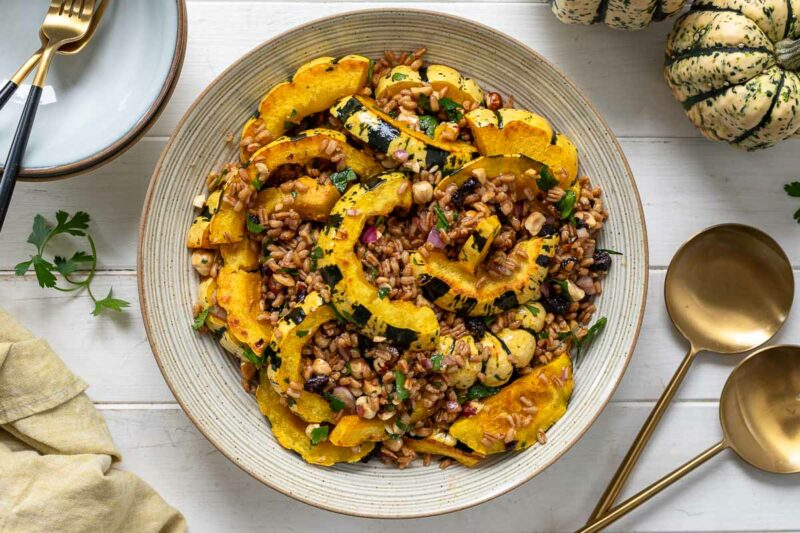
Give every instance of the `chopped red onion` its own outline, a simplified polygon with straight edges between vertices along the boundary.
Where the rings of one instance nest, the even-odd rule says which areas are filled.
[[[576,281],[576,285],[584,291],[588,295],[594,295],[596,291],[595,292],[595,287],[594,282],[590,276],[580,276]]]
[[[547,297],[551,296],[550,295],[550,288],[548,284],[546,283],[542,283],[541,286],[541,290],[542,296]]]
[[[451,400],[446,402],[446,407],[447,411],[452,412],[456,412],[460,410],[460,406],[458,402],[454,400]]]
[[[375,242],[379,239],[377,228],[374,226],[367,226],[362,233],[361,238],[361,242],[364,244],[370,244]]]
[[[431,243],[434,247],[434,248],[441,249],[445,247],[445,245],[441,238],[441,237],[437,228],[432,228],[429,233],[427,238],[427,242]]]
[[[517,219],[521,219],[524,211],[524,206],[523,202],[516,202],[514,205],[514,214]]]
[[[409,155],[407,151],[403,150],[396,150],[393,154],[393,158],[397,161],[403,163],[407,161],[409,157]]]
[[[585,238],[589,236],[589,233],[587,229],[583,227],[582,227],[576,230],[576,236],[579,238]]]

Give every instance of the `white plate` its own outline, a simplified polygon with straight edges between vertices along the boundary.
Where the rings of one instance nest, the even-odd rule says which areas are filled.
[[[132,144],[153,122],[169,96],[179,73],[185,49],[186,23],[184,0],[105,0],[111,1],[93,39],[81,53],[73,56],[56,56],[49,72],[23,163],[22,178],[48,178],[84,171],[116,156]],[[0,76],[4,83],[40,45],[38,31],[49,5],[49,0],[2,0],[0,23]],[[32,74],[0,112],[0,168],[4,162],[32,81]]]

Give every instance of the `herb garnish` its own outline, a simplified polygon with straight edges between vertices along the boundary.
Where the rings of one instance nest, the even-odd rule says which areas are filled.
[[[443,362],[444,355],[440,353],[435,353],[431,358],[432,368],[435,372],[441,370]]]
[[[348,167],[341,171],[335,172],[330,175],[329,178],[332,183],[340,193],[344,193],[349,183],[359,180],[356,174],[352,169]]]
[[[210,307],[205,307],[197,316],[192,324],[192,328],[197,331],[203,327],[210,311]]]
[[[525,306],[531,313],[534,317],[538,316],[540,310],[537,306],[530,304],[525,304]]]
[[[612,255],[625,255],[621,252],[609,249],[599,248],[601,249],[596,249],[597,252],[605,252]]]
[[[333,412],[338,412],[345,408],[345,404],[343,401],[329,393],[325,393],[324,396],[328,401]]]
[[[387,286],[383,286],[378,289],[378,295],[380,299],[384,299],[390,293],[391,289],[391,288]]]
[[[262,182],[257,178],[259,177],[255,177],[251,180],[251,184],[255,190],[260,192],[263,186],[263,182]]]
[[[463,117],[463,107],[448,97],[444,97],[439,100],[440,109],[444,111],[448,117],[449,120],[453,122],[459,122]]]
[[[248,214],[246,222],[247,231],[255,234],[259,234],[266,230],[266,227],[260,224],[258,218],[254,215]]]
[[[441,231],[447,231],[451,228],[445,213],[441,207],[435,202],[432,207],[432,208],[437,217],[437,221],[435,225],[436,228]]]
[[[391,81],[401,81],[409,77],[405,74],[399,72],[395,72],[391,77]]]
[[[105,298],[98,300],[90,288],[96,272],[97,262],[96,247],[91,236],[87,231],[90,220],[89,213],[79,211],[72,217],[64,211],[57,211],[56,216],[57,225],[52,227],[40,213],[35,216],[32,231],[26,241],[36,247],[36,254],[31,256],[29,260],[15,265],[15,274],[22,277],[32,266],[41,288],[52,288],[64,292],[70,292],[85,289],[94,303],[92,315],[97,316],[107,309],[119,311],[130,305],[126,300],[113,298],[112,288]],[[92,254],[77,250],[69,259],[55,255],[52,263],[43,258],[44,249],[52,238],[62,234],[87,238]],[[82,265],[88,265],[89,271],[83,280],[77,281],[71,277]],[[70,286],[58,287],[54,271],[59,273]]]
[[[369,62],[367,80],[368,82],[372,80],[373,75],[374,71],[374,67],[375,63],[374,59],[370,59]]]
[[[393,371],[395,375],[396,395],[397,399],[402,401],[409,397],[409,391],[405,388],[405,384],[406,378],[404,374],[398,370]]]
[[[264,362],[264,358],[257,355],[255,353],[249,346],[244,346],[242,350],[243,355],[253,364],[257,367],[263,366]]]
[[[436,127],[438,126],[439,122],[437,118],[431,115],[423,115],[419,117],[419,126],[422,131],[427,135],[432,138],[434,137]]]
[[[560,211],[561,219],[568,219],[572,220],[574,218],[573,213],[574,207],[576,200],[576,195],[573,190],[569,190],[558,202],[556,206]]]
[[[543,166],[539,173],[540,177],[537,181],[538,188],[542,191],[546,191],[552,188],[558,184],[558,182],[555,178],[550,170],[548,166]]]
[[[329,431],[329,426],[321,426],[316,428],[312,429],[311,434],[311,442],[312,446],[316,446],[318,444],[327,440]]]
[[[430,99],[428,95],[420,94],[418,98],[418,107],[427,113],[429,113],[432,111],[430,105]]]
[[[794,182],[784,185],[784,189],[789,196],[797,198],[800,197],[800,182],[796,181]],[[793,218],[800,224],[800,208],[794,213]]]
[[[320,246],[315,246],[312,250],[310,257],[310,270],[313,272],[317,270],[318,266],[318,260],[323,257],[323,251]]]
[[[465,401],[482,399],[493,395],[499,392],[501,388],[491,387],[481,384],[473,384],[467,391],[464,397]]]
[[[582,351],[589,346],[599,333],[603,330],[607,323],[607,317],[602,317],[592,326],[591,326],[584,337],[576,342],[577,353],[576,354],[576,359],[580,357]]]

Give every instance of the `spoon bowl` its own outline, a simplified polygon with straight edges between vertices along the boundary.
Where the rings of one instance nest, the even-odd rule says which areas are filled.
[[[770,237],[758,229],[738,224],[724,224],[709,228],[693,237],[680,248],[670,264],[665,283],[665,297],[668,313],[675,326],[691,344],[694,351],[710,351],[722,354],[737,354],[758,347],[776,334],[788,315],[793,300],[794,280],[790,261],[778,244]]]
[[[800,473],[800,346],[778,345],[763,349],[746,358],[734,369],[723,390],[720,402],[720,419],[726,442],[742,459],[759,469],[774,473]]]

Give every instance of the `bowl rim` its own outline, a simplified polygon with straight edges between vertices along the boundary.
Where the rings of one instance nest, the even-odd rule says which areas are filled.
[[[167,75],[158,94],[144,113],[139,119],[129,130],[110,145],[93,154],[73,162],[53,166],[30,168],[23,167],[20,171],[19,180],[37,182],[52,181],[68,178],[94,170],[109,163],[129,150],[146,134],[159,118],[170,100],[181,74],[187,48],[188,28],[188,20],[186,4],[186,0],[175,0],[177,8],[177,32],[172,59]],[[2,163],[0,163],[0,173],[2,173]]]
[[[292,27],[256,45],[243,54],[215,77],[188,107],[171,133],[154,169],[146,194],[140,219],[137,243],[137,285],[142,316],[148,341],[160,371],[167,385],[184,413],[201,434],[224,456],[240,469],[268,487],[297,501],[328,511],[347,516],[392,520],[438,516],[452,513],[482,504],[508,493],[526,483],[551,466],[578,442],[595,423],[612,398],[627,370],[638,341],[644,317],[648,292],[650,268],[649,247],[646,224],[642,202],[634,176],[623,150],[613,131],[594,105],[578,87],[554,64],[532,48],[514,37],[475,20],[428,9],[386,7],[350,10],[320,17]],[[640,309],[633,332],[632,341],[624,360],[622,368],[607,395],[602,401],[597,403],[596,413],[556,455],[536,471],[526,475],[508,487],[491,491],[471,502],[454,505],[451,509],[391,516],[355,510],[349,511],[289,491],[240,463],[232,454],[219,445],[186,407],[168,377],[159,352],[153,341],[152,326],[148,312],[143,263],[143,241],[156,183],[161,176],[163,163],[175,140],[177,132],[181,130],[191,114],[208,92],[225,77],[258,50],[284,38],[289,34],[302,29],[306,29],[318,23],[353,15],[370,13],[419,14],[446,18],[475,25],[488,33],[513,42],[547,66],[572,88],[602,125],[605,132],[620,154],[627,178],[635,194],[636,204],[641,221],[644,255],[642,259],[644,270]]]

